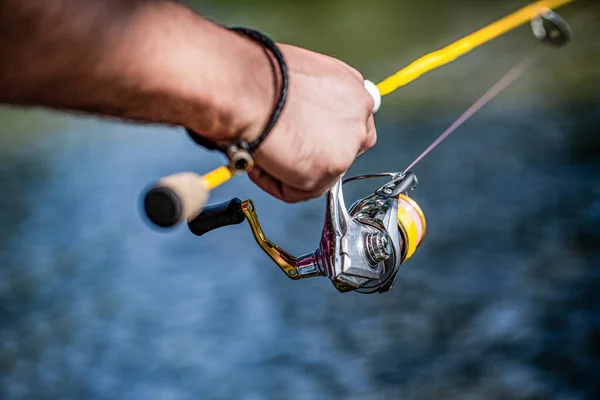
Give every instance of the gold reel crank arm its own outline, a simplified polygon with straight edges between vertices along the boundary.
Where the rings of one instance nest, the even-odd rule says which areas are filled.
[[[194,219],[187,223],[191,232],[198,236],[202,236],[209,232],[222,227],[240,224],[247,219],[254,237],[261,248],[279,267],[289,278],[295,280],[322,275],[319,270],[315,268],[307,269],[302,267],[307,265],[306,258],[297,258],[278,246],[268,239],[263,230],[258,219],[253,201],[249,199],[244,201],[234,197],[234,199],[218,204],[205,207],[203,211]]]

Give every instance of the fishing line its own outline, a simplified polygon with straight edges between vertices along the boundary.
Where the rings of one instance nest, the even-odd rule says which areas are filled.
[[[541,45],[539,48],[533,51],[508,72],[493,86],[483,95],[466,111],[404,170],[404,174],[411,169],[433,150],[443,141],[474,115],[515,81],[532,67],[536,62],[540,60],[548,48]],[[594,13],[590,13],[586,11],[574,18],[575,22],[574,26],[576,26],[581,29],[589,24],[599,16]],[[563,25],[562,29],[568,28],[568,35],[572,34],[568,25]],[[561,20],[557,19],[553,22],[561,22]]]
[[[545,52],[546,48],[540,47],[522,60],[508,72],[493,86],[483,95],[466,111],[445,131],[419,156],[406,168],[405,173],[412,168],[435,148],[444,140],[482,108],[492,100],[521,76],[537,62]]]

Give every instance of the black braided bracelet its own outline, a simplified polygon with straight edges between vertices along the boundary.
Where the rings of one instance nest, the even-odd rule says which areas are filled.
[[[252,154],[265,139],[275,126],[285,106],[287,98],[289,81],[287,65],[284,57],[275,42],[265,35],[258,31],[247,28],[239,27],[229,28],[229,29],[244,35],[258,43],[271,52],[278,64],[281,76],[281,88],[278,100],[277,105],[266,127],[258,138],[250,143],[243,141],[239,142],[233,145]],[[210,150],[218,150],[226,154],[231,146],[225,145],[219,145],[205,139],[198,134],[188,129],[187,128],[188,135],[198,144]]]

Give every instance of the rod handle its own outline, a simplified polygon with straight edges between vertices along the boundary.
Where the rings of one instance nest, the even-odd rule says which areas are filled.
[[[207,183],[204,177],[198,174],[191,172],[183,172],[161,178],[147,193],[144,199],[144,206],[145,212],[150,221],[156,225],[165,228],[174,226],[184,221],[191,221],[201,213],[208,199],[210,191]]]

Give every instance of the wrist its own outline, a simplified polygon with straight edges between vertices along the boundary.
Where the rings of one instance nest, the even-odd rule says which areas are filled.
[[[175,39],[178,43],[169,45],[167,64],[160,66],[167,97],[174,99],[173,104],[180,104],[179,110],[173,113],[173,124],[183,126],[197,133],[209,141],[220,144],[230,144],[240,140],[253,141],[259,136],[267,124],[275,106],[279,73],[271,54],[259,44],[244,36],[206,20],[189,10],[187,27]]]
[[[278,64],[272,53],[260,44],[240,33],[226,30],[232,41],[240,44],[237,49],[224,56],[224,66],[219,70],[224,80],[223,85],[215,92],[211,96],[210,102],[218,113],[225,116],[224,121],[229,121],[224,130],[210,133],[214,141],[223,141],[226,145],[241,141],[252,142],[259,138],[267,126],[277,105],[278,95],[281,85],[281,75]]]

